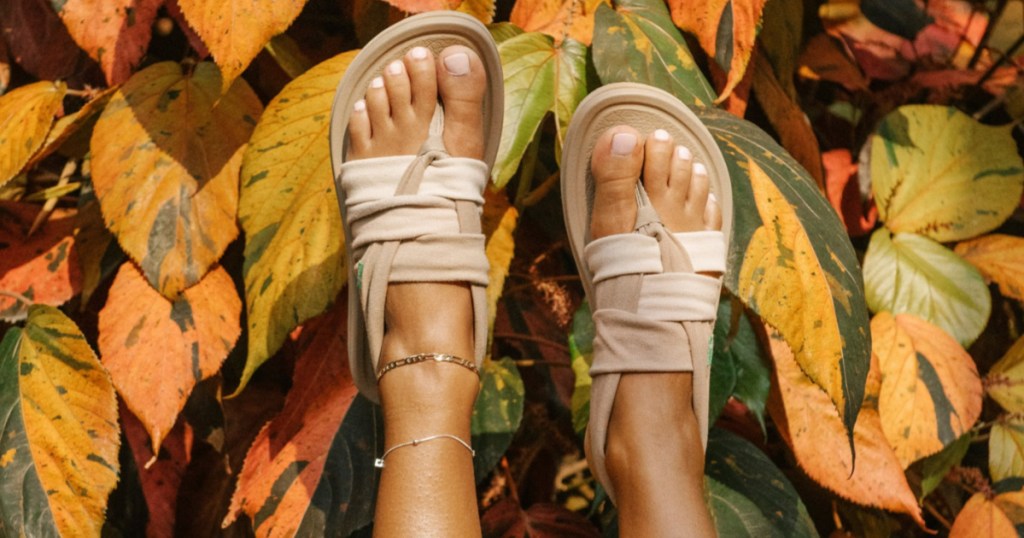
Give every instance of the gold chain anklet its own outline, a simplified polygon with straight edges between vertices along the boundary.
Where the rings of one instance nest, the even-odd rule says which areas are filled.
[[[386,450],[381,457],[375,459],[374,466],[379,469],[385,468],[385,459],[390,453],[397,449],[409,446],[417,446],[422,443],[440,439],[451,439],[456,441],[464,447],[470,452],[471,457],[475,457],[475,452],[469,444],[457,436],[449,434],[438,434],[397,444]]]
[[[377,374],[377,380],[379,381],[383,375],[393,369],[407,365],[430,361],[451,363],[459,365],[468,369],[479,375],[479,371],[475,362],[466,360],[449,354],[429,353],[424,353],[407,357],[393,361],[385,365]]]

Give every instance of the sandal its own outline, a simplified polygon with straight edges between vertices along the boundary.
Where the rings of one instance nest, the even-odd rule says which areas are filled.
[[[503,80],[500,60],[495,43],[484,25],[470,16],[450,11],[435,11],[414,16],[393,25],[371,40],[351,63],[340,82],[334,98],[329,135],[332,165],[345,234],[349,282],[354,286],[349,294],[348,349],[350,368],[357,387],[367,398],[379,403],[377,379],[384,328],[384,308],[388,282],[469,282],[474,310],[475,367],[483,361],[487,340],[486,290],[488,269],[480,223],[483,190],[489,179],[501,138],[503,105]],[[349,119],[355,102],[363,98],[370,83],[390,62],[399,59],[414,47],[424,47],[436,54],[456,43],[476,51],[485,68],[489,91],[484,95],[483,124],[489,127],[483,161],[448,156],[443,143],[443,110],[440,103],[432,120],[428,137],[418,154],[347,161]]]
[[[606,434],[621,374],[637,372],[693,372],[693,404],[705,449],[708,435],[708,402],[712,337],[722,281],[696,272],[725,272],[727,247],[732,225],[732,196],[727,166],[711,134],[693,112],[671,94],[646,85],[619,83],[604,86],[592,93],[578,106],[566,135],[563,152],[562,196],[567,232],[595,322],[590,413],[586,441],[590,466],[614,503],[614,495],[605,465]],[[640,181],[636,193],[638,210],[634,233],[618,234],[591,241],[589,230],[594,192],[590,164],[594,146],[601,134],[614,125],[629,125],[644,133],[665,128],[678,143],[690,149],[695,163],[704,163],[723,216],[723,230],[671,233],[663,226]]]

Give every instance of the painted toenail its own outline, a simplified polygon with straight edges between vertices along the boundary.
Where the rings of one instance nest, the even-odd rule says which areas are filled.
[[[692,170],[694,175],[702,175],[706,176],[707,172],[706,168],[703,164],[699,163],[695,163]]]
[[[612,153],[616,155],[631,155],[637,143],[637,137],[631,133],[618,133],[613,136],[611,148]]]
[[[444,58],[444,63],[449,74],[456,76],[462,76],[468,74],[470,69],[469,58],[466,53],[455,53]]]
[[[378,76],[373,79],[372,80],[370,84],[371,89],[372,88],[381,88],[384,86],[384,82],[383,78]]]
[[[713,193],[709,193],[708,196],[708,200],[710,203],[717,204],[718,201],[716,195]]]
[[[366,104],[365,100],[359,100],[354,103],[353,107],[354,111],[359,112],[364,112],[366,109]]]
[[[662,129],[658,129],[654,131],[654,138],[659,141],[666,141],[670,139],[670,136],[668,132]]]
[[[411,57],[417,60],[422,60],[427,58],[428,54],[428,50],[424,47],[414,47],[411,51]]]
[[[689,161],[692,157],[692,152],[686,147],[681,145],[676,147],[676,155],[679,159]]]
[[[395,61],[388,65],[387,70],[389,74],[394,75],[400,75],[403,71],[403,63],[400,61]]]

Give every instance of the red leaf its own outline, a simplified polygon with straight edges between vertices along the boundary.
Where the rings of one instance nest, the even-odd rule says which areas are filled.
[[[159,457],[154,456],[149,441],[148,434],[140,421],[122,406],[120,416],[127,441],[131,449],[138,468],[139,477],[148,510],[148,519],[146,533],[147,538],[170,538],[174,536],[175,516],[179,487],[190,459],[191,439],[186,433],[183,421],[179,421],[169,434],[162,445]]]
[[[586,518],[559,505],[543,503],[533,505],[525,512],[515,498],[505,497],[490,507],[481,517],[482,533],[485,538],[524,537],[537,538],[592,538],[602,536]]]
[[[851,236],[856,237],[864,235],[872,230],[877,220],[877,208],[871,200],[866,210],[859,190],[857,178],[858,165],[852,162],[852,157],[848,149],[836,149],[827,151],[822,154],[822,161],[825,167],[827,196],[830,202],[836,210]]]
[[[119,84],[127,79],[144,54],[149,44],[152,26],[158,9],[165,0],[67,0],[58,13],[72,37],[92,58],[99,62],[110,85]]]
[[[0,201],[0,248],[4,254],[0,258],[0,290],[19,294],[38,304],[60,306],[80,291],[81,277],[73,233],[76,221],[76,212],[72,210],[56,209],[45,223],[32,237],[26,237],[26,233],[41,210],[40,206],[23,203]],[[11,320],[23,319],[27,312],[27,306],[9,295],[0,295],[0,319]]]
[[[84,71],[95,65],[81,50],[69,34],[68,31],[47,0],[3,0],[0,4],[0,31],[7,42],[12,59],[31,75],[41,80],[66,80],[74,74]]]
[[[247,454],[224,525],[230,525],[243,512],[256,522],[255,514],[262,513],[255,532],[259,536],[292,536],[298,528],[307,510],[319,482],[332,440],[357,393],[348,370],[345,334],[347,314],[347,300],[343,294],[327,313],[307,323],[299,338],[300,354],[296,362],[292,386],[281,412],[262,429]],[[290,482],[278,483],[290,475]]]

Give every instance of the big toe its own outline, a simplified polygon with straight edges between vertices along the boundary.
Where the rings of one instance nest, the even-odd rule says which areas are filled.
[[[482,109],[487,82],[485,69],[478,55],[470,48],[458,44],[445,48],[439,55],[440,60],[437,64],[437,81],[440,97],[444,107],[444,141],[449,153],[456,157],[482,158],[484,149],[483,138],[483,116]]]
[[[592,238],[598,238],[608,235],[627,232],[632,229],[636,216],[635,188],[640,176],[644,160],[644,151],[639,131],[629,126],[616,126],[605,131],[598,139],[595,145],[591,161],[591,171],[595,184],[594,207],[592,213],[591,232]]]

